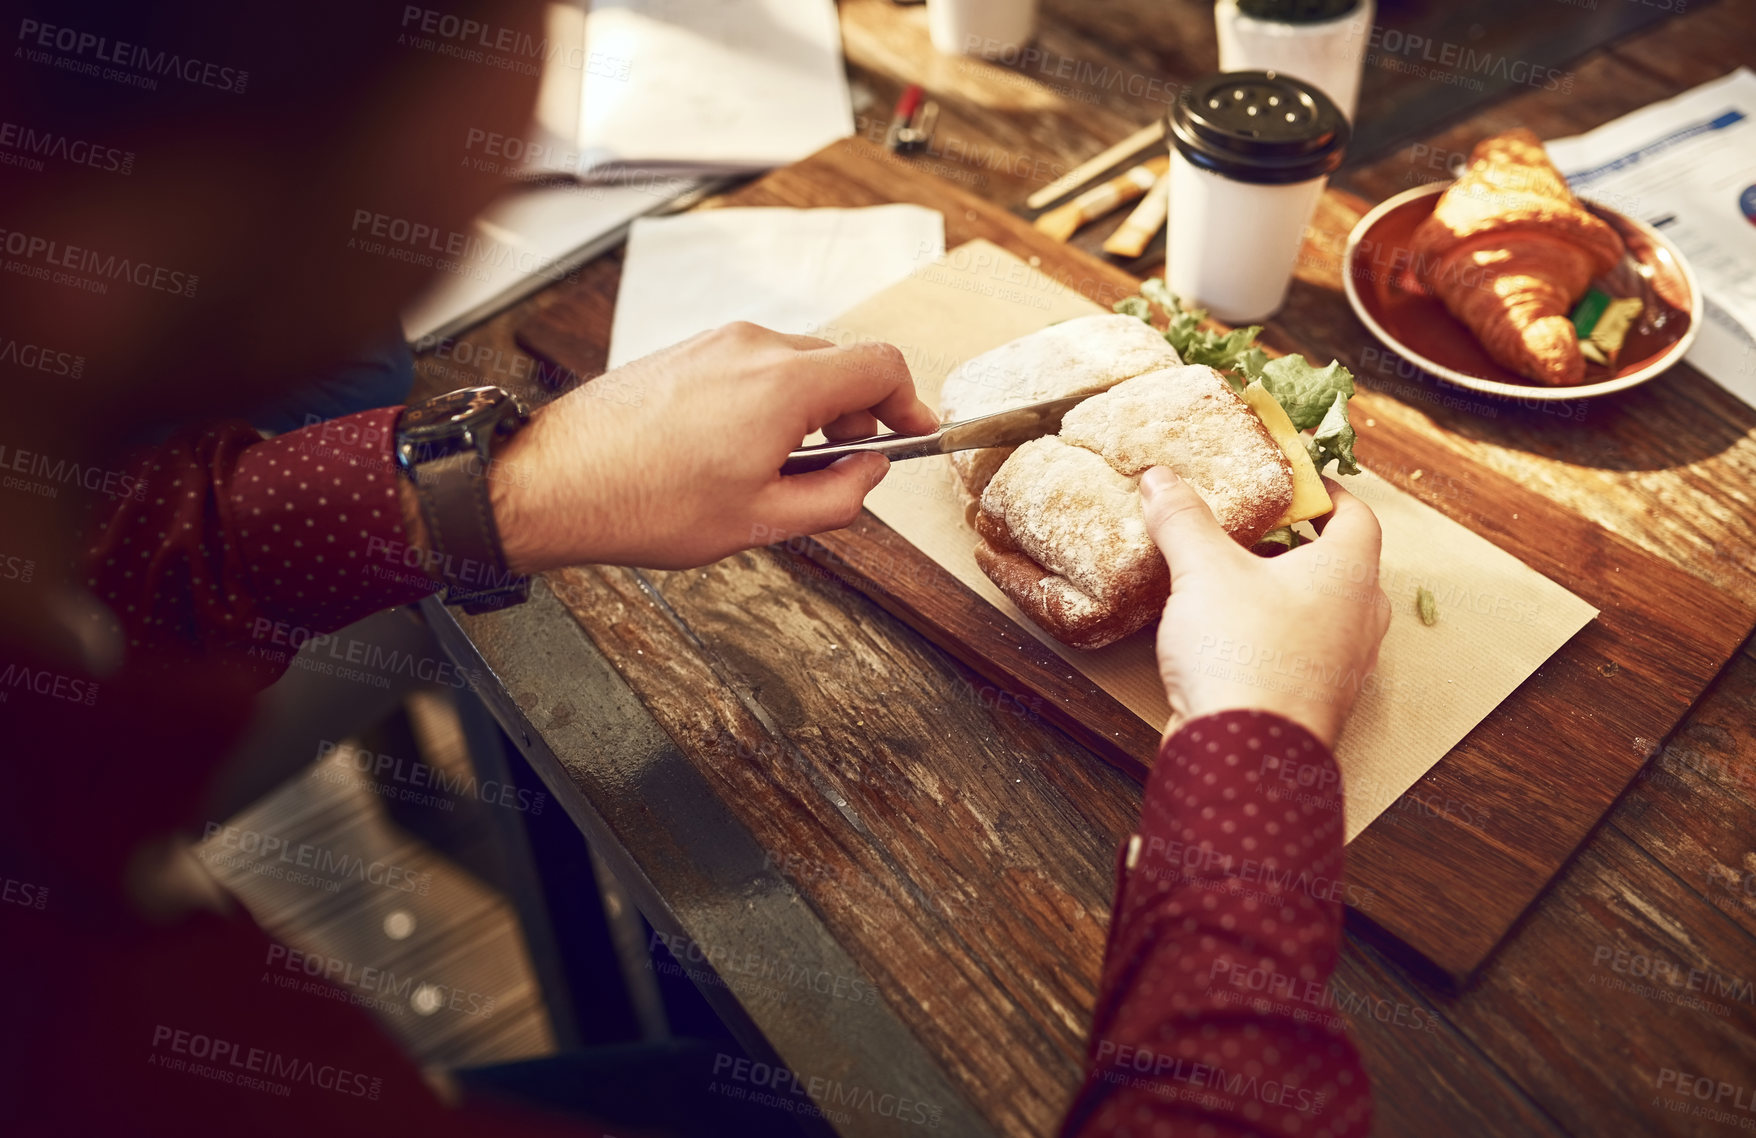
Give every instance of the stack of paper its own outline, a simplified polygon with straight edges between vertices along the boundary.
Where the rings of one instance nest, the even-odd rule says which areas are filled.
[[[673,197],[693,187],[693,182],[662,182],[616,186],[569,184],[526,187],[509,192],[470,225],[461,242],[459,255],[434,257],[436,271],[428,287],[402,314],[404,335],[419,351],[466,329],[543,288],[571,277],[578,267],[621,241],[632,219],[665,207]]]
[[[630,169],[690,174],[722,174],[764,170],[797,161],[855,130],[843,63],[837,16],[832,0],[593,0],[586,27],[588,57],[599,61],[584,77],[579,132],[584,177],[599,179]]]
[[[454,335],[567,274],[620,241],[632,219],[660,210],[703,184],[703,176],[754,172],[794,162],[854,131],[836,13],[829,0],[569,0],[548,5],[543,46],[544,67],[535,118],[527,138],[471,137],[472,160],[494,163],[517,177],[564,176],[561,185],[530,182],[514,188],[470,228],[460,254],[435,259],[438,273],[428,291],[404,312],[404,334],[419,345]]]
[[[832,0],[575,0],[549,6],[547,41],[565,49],[552,52],[544,74],[536,128],[522,158],[529,172],[564,172],[588,181],[619,183],[637,175],[720,176],[765,170],[798,161],[855,130],[836,13]]]

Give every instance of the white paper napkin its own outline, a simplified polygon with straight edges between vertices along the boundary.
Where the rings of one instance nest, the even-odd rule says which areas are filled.
[[[730,321],[747,320],[787,333],[809,334],[843,311],[938,259],[944,250],[943,217],[936,211],[904,203],[855,209],[729,208],[638,220],[632,225],[613,322],[607,366],[616,367]]]

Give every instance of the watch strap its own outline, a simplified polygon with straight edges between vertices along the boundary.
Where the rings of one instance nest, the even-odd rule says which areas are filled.
[[[462,605],[466,612],[489,611],[524,599],[528,592],[528,578],[515,577],[506,565],[492,510],[485,459],[472,447],[420,463],[413,470],[414,489],[426,524],[438,574],[447,586],[446,603]]]

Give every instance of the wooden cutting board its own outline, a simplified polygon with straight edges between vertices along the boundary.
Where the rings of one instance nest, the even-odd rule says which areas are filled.
[[[1595,605],[1601,613],[1349,846],[1349,875],[1377,898],[1370,913],[1349,912],[1355,925],[1408,949],[1455,984],[1465,984],[1573,854],[1756,624],[1756,611],[1522,484],[1447,450],[1438,429],[1394,416],[1375,424],[1371,409],[1388,398],[1363,390],[1355,404],[1359,460]],[[877,519],[865,513],[855,525],[805,543],[798,553],[864,594],[972,669],[1012,692],[1043,697],[1030,704],[1097,754],[1144,778],[1159,741],[1155,729],[1138,719]],[[775,172],[714,204],[744,206],[849,207],[911,201],[943,212],[948,248],[979,237],[995,241],[1101,305],[1135,293],[1137,281],[1126,273],[1042,236],[1021,220],[857,138],[836,144],[801,163]],[[621,260],[609,256],[582,269],[580,281],[519,330],[520,342],[533,353],[585,379],[603,370]],[[1306,264],[1331,264],[1367,203],[1331,190],[1308,235]],[[1362,347],[1373,341],[1342,305],[1342,315]],[[1313,339],[1333,339],[1337,328],[1327,325]],[[1298,330],[1271,326],[1295,342]]]

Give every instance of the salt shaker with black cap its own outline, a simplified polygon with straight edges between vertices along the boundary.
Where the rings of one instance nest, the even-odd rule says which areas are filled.
[[[1270,71],[1215,73],[1195,82],[1180,95],[1169,115],[1171,212],[1167,250],[1167,283],[1173,293],[1228,323],[1247,323],[1268,317],[1283,304],[1303,237],[1329,176],[1341,163],[1350,133],[1347,120],[1327,96],[1309,83]]]

